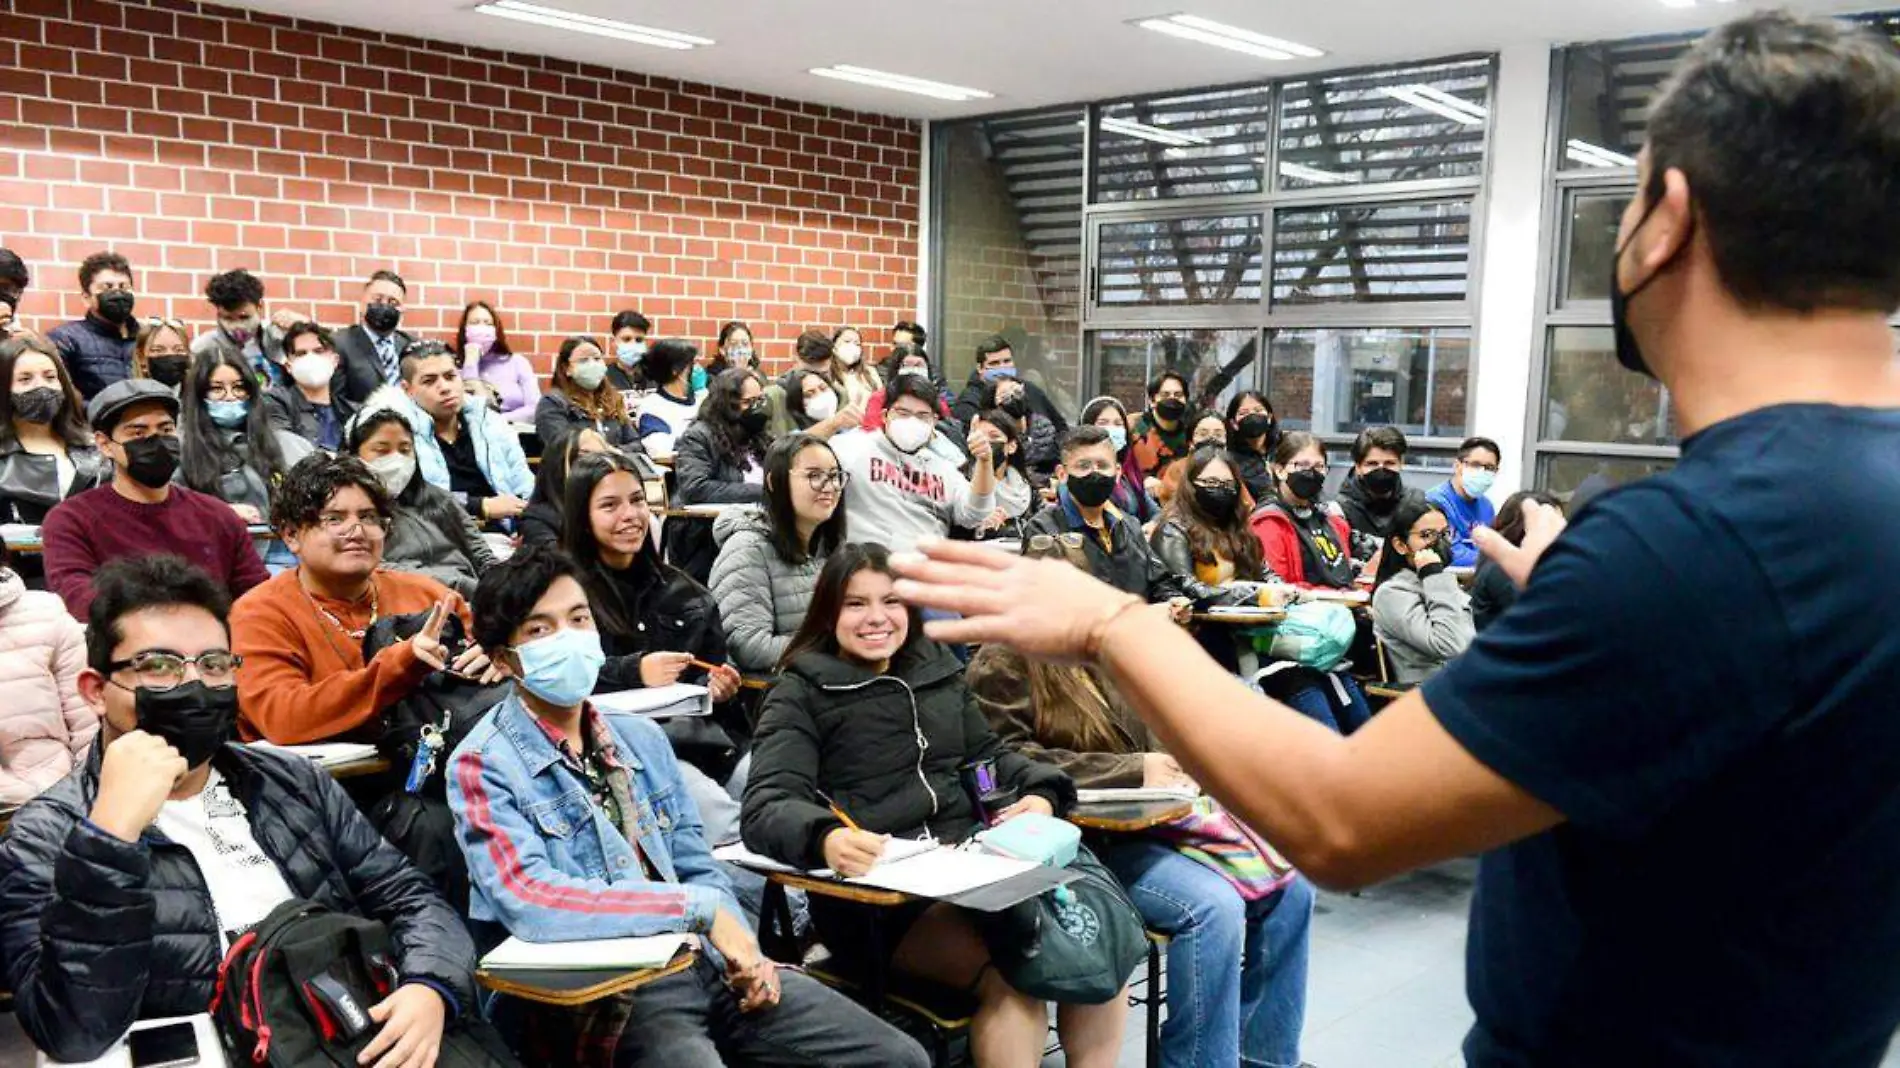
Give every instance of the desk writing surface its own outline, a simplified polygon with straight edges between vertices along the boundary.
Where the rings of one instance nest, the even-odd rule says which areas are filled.
[[[1193,810],[1193,801],[1184,799],[1101,802],[1077,806],[1068,816],[1071,821],[1084,828],[1115,833],[1132,833],[1168,823],[1187,815]]]
[[[615,969],[587,970],[478,970],[475,974],[476,982],[486,989],[543,1004],[567,1007],[580,1005],[635,989],[690,968],[697,958],[696,952],[686,952],[663,967],[633,970]]]

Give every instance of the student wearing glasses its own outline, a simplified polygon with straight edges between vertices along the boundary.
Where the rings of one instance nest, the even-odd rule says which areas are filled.
[[[356,457],[316,453],[299,462],[285,477],[273,502],[272,524],[300,562],[238,600],[231,613],[234,649],[246,659],[238,680],[242,709],[238,728],[245,739],[292,745],[343,738],[375,740],[385,708],[409,695],[433,671],[445,668],[473,677],[488,673],[488,658],[477,645],[451,650],[426,627],[409,640],[385,647],[366,662],[362,649],[367,628],[381,618],[432,611],[457,614],[466,629],[472,625],[462,598],[426,575],[383,569],[383,551],[393,512],[389,495],[380,477]]]
[[[765,457],[763,513],[732,512],[720,517],[713,526],[720,552],[712,568],[710,584],[735,666],[746,672],[773,673],[805,616],[819,572],[827,556],[846,541],[846,518],[842,505],[848,478],[828,444],[812,434],[797,433],[776,441]]]
[[[1450,539],[1450,524],[1438,507],[1424,501],[1409,501],[1400,505],[1393,520],[1395,532],[1383,546],[1372,605],[1375,632],[1383,643],[1394,682],[1404,685],[1420,683],[1464,651],[1476,634],[1469,599],[1454,576],[1446,571],[1446,547]]]
[[[1471,437],[1461,444],[1451,479],[1428,492],[1427,498],[1442,511],[1450,523],[1451,533],[1450,547],[1451,565],[1461,567],[1475,566],[1479,556],[1472,534],[1477,527],[1490,527],[1495,519],[1495,508],[1486,496],[1500,468],[1501,450],[1496,442],[1484,437]]]
[[[1328,462],[1324,445],[1310,432],[1298,431],[1283,434],[1270,455],[1278,496],[1263,503],[1253,514],[1249,523],[1260,541],[1268,567],[1288,583],[1305,588],[1350,589],[1355,577],[1350,528],[1336,503],[1322,501]]]

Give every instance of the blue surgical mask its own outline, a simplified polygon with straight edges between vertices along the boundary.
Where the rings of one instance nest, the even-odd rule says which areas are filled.
[[[616,347],[616,357],[623,366],[630,369],[640,363],[646,353],[646,344],[643,340],[629,343],[619,343]]]
[[[1489,471],[1474,469],[1465,469],[1463,476],[1464,489],[1474,498],[1483,497],[1494,484],[1495,474]]]
[[[244,426],[249,413],[249,400],[210,400],[206,402],[206,411],[213,424],[226,429],[237,429]]]
[[[1120,453],[1127,445],[1127,431],[1125,427],[1111,425],[1104,428],[1116,452]]]
[[[982,378],[987,381],[993,381],[1000,378],[1006,378],[1013,379],[1017,378],[1017,370],[1013,365],[988,369],[982,372]]]
[[[592,693],[605,658],[597,630],[563,629],[552,635],[519,645],[513,648],[521,669],[519,681],[522,687],[541,700],[555,706],[565,708],[578,705]]]

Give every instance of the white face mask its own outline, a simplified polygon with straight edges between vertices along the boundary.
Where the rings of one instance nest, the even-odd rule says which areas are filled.
[[[834,354],[847,366],[855,366],[860,362],[862,353],[861,346],[856,343],[842,343],[834,347]]]
[[[887,438],[903,453],[915,453],[927,444],[932,436],[934,428],[923,420],[914,417],[892,418],[887,416],[886,425]]]
[[[325,353],[312,352],[295,357],[289,362],[289,370],[294,380],[303,387],[314,389],[329,383],[334,375],[335,363],[332,357]]]
[[[838,401],[837,395],[829,388],[804,399],[804,411],[807,417],[820,421],[828,419],[837,413]]]
[[[367,466],[377,475],[391,496],[399,495],[408,485],[416,472],[417,462],[413,453],[390,453],[365,462]]]

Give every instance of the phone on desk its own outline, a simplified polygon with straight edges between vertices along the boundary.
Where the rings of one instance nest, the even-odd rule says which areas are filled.
[[[189,1020],[164,1026],[133,1031],[126,1037],[132,1068],[177,1068],[199,1064],[201,1060],[198,1042],[194,1026]]]

